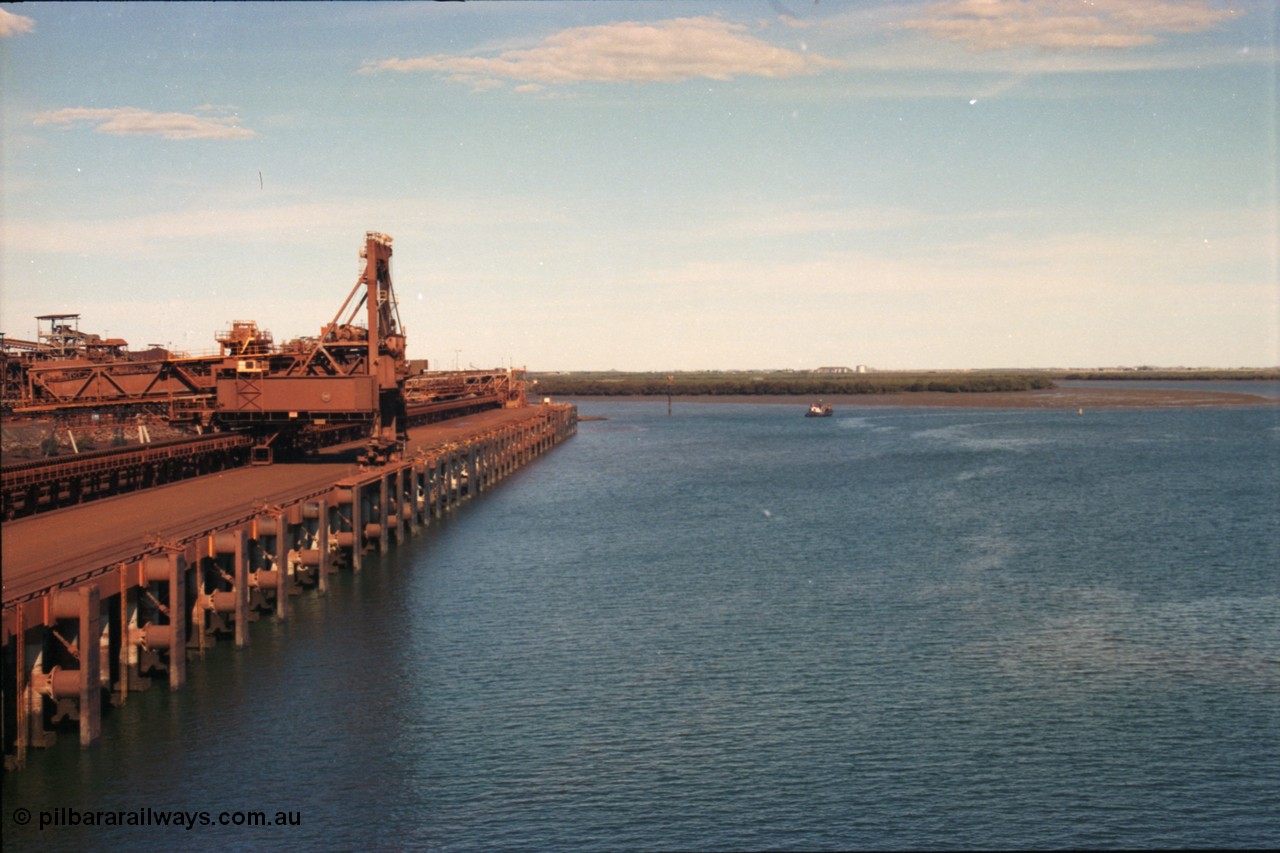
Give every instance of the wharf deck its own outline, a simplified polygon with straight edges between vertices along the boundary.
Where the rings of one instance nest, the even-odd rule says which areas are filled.
[[[234,469],[4,523],[0,540],[0,563],[3,567],[3,600],[6,605],[110,564],[137,560],[150,536],[159,540],[183,540],[221,522],[254,515],[258,507],[328,491],[338,481],[362,470],[355,461],[351,445],[328,448],[310,462]],[[411,429],[405,455],[436,449],[530,418],[538,412],[536,407],[494,410]]]

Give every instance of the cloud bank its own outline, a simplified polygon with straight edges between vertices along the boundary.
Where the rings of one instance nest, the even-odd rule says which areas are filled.
[[[130,107],[116,108],[67,108],[41,113],[34,117],[34,124],[70,126],[90,123],[96,132],[117,135],[157,136],[172,140],[209,139],[242,139],[254,136],[253,131],[239,126],[235,117],[222,118],[183,113],[161,113]]]
[[[0,38],[5,38],[33,31],[35,26],[35,20],[26,16],[12,13],[0,7]]]
[[[925,7],[926,16],[904,22],[903,27],[923,32],[935,38],[962,44],[977,52],[1024,47],[1054,50],[1122,49],[1152,44],[1161,41],[1160,33],[1192,33],[1204,31],[1243,13],[1238,10],[1217,7],[1203,0],[1092,0],[1086,3],[1063,3],[1058,0],[947,0]]]
[[[525,92],[541,86],[593,82],[619,83],[674,82],[696,79],[728,80],[738,76],[781,78],[813,74],[836,63],[821,57],[775,47],[748,33],[746,27],[707,16],[646,23],[624,22],[567,29],[546,38],[535,48],[504,51],[496,56],[461,56],[441,54],[404,59],[396,58],[367,62],[360,72],[436,73],[450,80],[486,87],[506,81],[517,81]]]

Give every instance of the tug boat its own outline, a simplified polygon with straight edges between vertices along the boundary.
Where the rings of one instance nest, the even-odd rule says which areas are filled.
[[[804,417],[816,418],[814,417],[830,417],[834,414],[831,404],[819,402],[811,404]]]

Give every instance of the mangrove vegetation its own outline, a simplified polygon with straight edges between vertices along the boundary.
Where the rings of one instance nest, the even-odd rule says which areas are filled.
[[[786,395],[814,397],[856,394],[881,394],[907,392],[1005,392],[1052,388],[1056,385],[1046,372],[922,372],[818,373],[783,371],[763,372],[714,372],[634,373],[609,371],[605,372],[531,373],[529,379],[536,382],[531,388],[531,395],[596,396]]]

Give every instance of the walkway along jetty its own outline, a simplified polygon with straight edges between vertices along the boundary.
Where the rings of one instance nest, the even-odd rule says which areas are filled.
[[[290,595],[306,590],[326,591],[328,575],[342,568],[360,572],[370,552],[381,553],[483,491],[576,432],[576,408],[566,404],[547,404],[499,410],[412,430],[404,457],[373,467],[361,467],[333,448],[334,461],[238,469],[10,522],[3,527],[4,613],[4,732],[7,767],[22,767],[29,748],[51,746],[59,729],[77,728],[83,747],[100,737],[103,702],[121,703],[156,679],[177,690],[185,683],[187,665],[222,638],[247,647],[249,623],[264,613],[286,619]]]
[[[330,324],[309,345],[282,352],[264,346],[209,358],[207,372],[185,371],[181,389],[163,399],[154,380],[181,368],[168,352],[137,368],[116,357],[82,366],[84,350],[57,353],[32,347],[4,367],[11,378],[43,370],[42,389],[78,369],[112,379],[92,402],[80,384],[61,401],[10,385],[22,398],[6,395],[6,427],[25,405],[50,413],[116,410],[138,419],[166,410],[223,434],[244,436],[243,452],[229,455],[224,447],[175,467],[173,446],[123,448],[117,465],[111,452],[5,469],[5,520],[1,531],[3,579],[3,734],[6,770],[24,766],[30,749],[53,745],[59,733],[77,733],[83,747],[100,738],[104,709],[160,681],[176,691],[185,683],[188,666],[221,640],[247,647],[250,623],[264,615],[287,619],[291,595],[327,591],[329,576],[340,570],[361,571],[370,555],[383,553],[576,433],[577,409],[549,401],[529,406],[517,371],[410,376],[389,278],[390,238],[369,232],[367,272],[356,286],[368,291],[355,310],[370,306],[368,327]],[[149,375],[134,389],[118,377]]]

